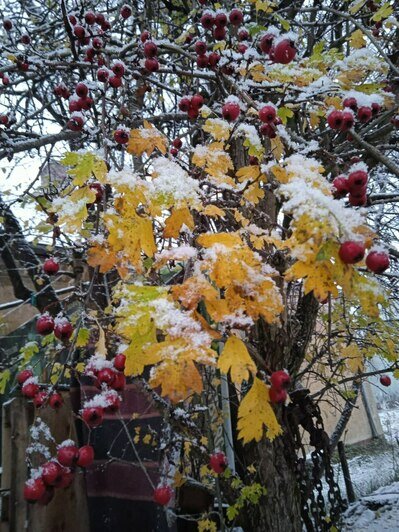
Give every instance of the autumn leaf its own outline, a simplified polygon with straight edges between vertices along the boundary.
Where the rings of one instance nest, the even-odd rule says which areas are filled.
[[[7,385],[11,378],[11,373],[9,369],[4,369],[0,374],[0,394],[3,395],[4,395],[7,387]]]
[[[343,348],[340,354],[342,359],[344,360],[345,364],[351,372],[355,374],[363,370],[364,363],[362,354],[357,344],[353,343]]]
[[[208,248],[216,244],[219,244],[230,248],[243,245],[242,240],[238,233],[233,232],[231,233],[216,233],[218,234],[210,233],[204,233],[197,238],[197,243],[203,247]]]
[[[217,218],[224,218],[225,214],[224,210],[214,205],[210,204],[206,206],[201,210],[201,214],[212,217]]]
[[[241,401],[238,411],[238,420],[237,427],[239,431],[238,437],[243,440],[244,444],[248,443],[253,440],[260,441],[264,434],[264,429],[266,429],[266,437],[272,442],[276,436],[282,435],[282,430],[278,422],[270,402],[269,393],[269,387],[262,381],[255,377],[252,387]]]
[[[279,135],[276,135],[276,137],[270,140],[271,144],[271,151],[273,155],[277,161],[281,159],[285,152],[284,146]]]
[[[347,39],[350,43],[351,47],[355,49],[359,49],[364,47],[366,46],[366,42],[365,37],[361,30],[359,29],[355,31]]]
[[[184,206],[183,208],[173,209],[172,214],[165,220],[164,237],[167,238],[177,238],[181,229],[184,224],[188,229],[192,230],[194,227],[194,220],[188,208]]]
[[[144,153],[151,155],[156,148],[163,154],[165,154],[167,150],[167,141],[163,134],[161,133],[151,124],[148,121],[144,120],[144,127],[131,130],[129,141],[127,147],[127,152],[140,157]]]
[[[236,336],[232,335],[228,339],[218,360],[218,367],[222,372],[226,374],[230,371],[231,380],[237,385],[241,384],[243,380],[248,381],[250,374],[256,374],[256,366],[249,353],[243,341]]]
[[[226,140],[229,138],[231,131],[231,125],[224,120],[220,119],[216,119],[208,118],[202,128],[206,132],[211,134],[215,140],[219,141],[222,140]]]
[[[107,172],[106,162],[96,155],[90,152],[81,153],[71,152],[67,152],[61,160],[61,164],[71,167],[67,172],[73,179],[73,184],[76,186],[82,186],[92,177],[101,182],[104,183]]]

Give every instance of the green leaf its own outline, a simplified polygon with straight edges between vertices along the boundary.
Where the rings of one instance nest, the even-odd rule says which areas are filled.
[[[79,329],[78,335],[76,341],[76,347],[84,347],[88,344],[90,336],[90,330],[83,327]]]
[[[277,114],[281,119],[284,125],[285,123],[286,125],[288,118],[292,118],[294,116],[294,112],[290,108],[286,107],[280,107],[277,112]]]
[[[35,354],[39,352],[39,347],[37,342],[35,341],[31,341],[24,345],[20,350],[20,354],[22,358],[21,366],[25,366],[28,365],[31,359]]]
[[[249,34],[252,36],[254,36],[258,34],[263,31],[266,31],[267,29],[265,26],[261,25],[254,25],[250,27],[249,28]]]
[[[291,27],[291,26],[287,19],[286,19],[282,17],[276,13],[273,14],[273,15],[276,20],[280,23],[282,27],[285,31],[289,31]]]
[[[372,17],[371,20],[378,22],[387,18],[393,13],[393,8],[391,4],[390,6],[390,2],[387,2],[381,6],[375,13]]]
[[[11,373],[9,369],[6,369],[0,373],[0,394],[3,395],[5,394],[5,391],[8,383],[11,377]]]

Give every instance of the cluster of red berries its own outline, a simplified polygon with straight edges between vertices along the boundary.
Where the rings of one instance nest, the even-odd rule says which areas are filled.
[[[143,52],[145,57],[144,68],[149,72],[155,72],[159,70],[159,63],[157,58],[158,48],[156,44],[152,41],[147,41],[147,39],[143,47]],[[141,38],[143,38],[143,33]]]
[[[333,194],[335,199],[340,199],[349,194],[348,201],[353,206],[364,206],[367,202],[367,189],[368,175],[366,171],[361,169],[357,169],[351,172],[350,172],[348,176],[340,175],[333,180]]]
[[[340,259],[346,264],[354,264],[361,261],[365,255],[365,247],[363,243],[354,241],[346,241],[340,245],[339,254]],[[366,265],[368,269],[374,273],[379,274],[384,272],[388,268],[390,263],[388,254],[383,251],[373,250],[368,253],[366,260]]]
[[[170,154],[175,157],[177,156],[182,146],[182,140],[179,138],[175,138],[172,142],[172,147],[170,150]]]
[[[37,378],[35,378],[31,369],[25,369],[18,373],[16,378],[18,383],[21,387],[22,394],[26,397],[33,400],[34,405],[38,408],[42,407],[46,404],[56,411],[63,405],[63,398],[61,394],[55,391],[49,392],[45,390],[41,390],[37,382]]]
[[[104,66],[100,67],[97,71],[97,79],[102,83],[108,83],[110,87],[115,88],[119,88],[122,84],[122,80],[125,73],[126,66],[121,60],[117,60],[112,63],[111,70]]]
[[[370,106],[366,105],[359,106],[355,97],[349,97],[344,99],[342,103],[344,108],[343,111],[336,109],[330,112],[327,118],[328,125],[333,129],[345,132],[352,128],[355,122],[355,117],[362,124],[369,122],[371,118],[379,114],[381,110],[380,104],[376,102],[372,102]]]
[[[50,334],[54,332],[55,337],[62,341],[67,341],[71,336],[73,332],[73,327],[70,321],[65,317],[58,317],[54,319],[51,317],[49,313],[43,313],[38,319],[36,323],[36,330],[39,334],[44,336]]]
[[[204,102],[204,98],[200,94],[196,94],[192,96],[186,96],[181,98],[178,104],[179,108],[182,112],[186,112],[190,119],[196,119],[199,115],[199,109],[203,106]]]
[[[281,119],[277,115],[276,108],[272,105],[269,104],[264,106],[259,110],[258,115],[262,123],[259,130],[262,135],[271,138],[275,138],[277,134],[276,131],[276,126],[282,124]]]
[[[243,14],[241,10],[235,8],[230,11],[228,15],[222,11],[217,12],[216,14],[211,11],[205,11],[202,15],[200,21],[202,27],[206,30],[212,30],[213,38],[218,41],[225,39],[227,32],[226,28],[229,22],[233,27],[237,27],[241,25],[243,21]]]
[[[271,385],[269,392],[270,401],[274,403],[284,403],[287,398],[287,389],[291,383],[291,379],[289,375],[285,370],[279,370],[272,373],[270,377],[270,381]]]
[[[85,403],[81,412],[82,418],[89,427],[94,428],[102,424],[105,412],[109,413],[113,413],[119,410],[120,404],[120,398],[117,392],[123,390],[126,383],[126,379],[124,373],[126,358],[123,354],[116,355],[111,363],[102,360],[99,367],[93,360],[87,364],[85,373],[92,378],[96,387],[102,390],[101,394],[97,394],[93,399]]]
[[[80,45],[87,45],[91,42],[91,47],[95,50],[103,49],[104,42],[100,35],[102,35],[106,32],[111,29],[111,24],[102,13],[96,13],[92,11],[87,11],[84,15],[84,21],[79,22],[77,18],[74,14],[69,14],[68,18],[69,22],[73,29],[73,33]],[[92,29],[95,25],[99,26],[98,34],[94,36]]]
[[[284,36],[278,36],[273,33],[267,33],[261,37],[259,44],[260,49],[263,53],[268,54],[270,60],[275,63],[288,64],[295,58],[297,51],[294,41],[289,38],[284,38]]]
[[[67,440],[58,446],[57,453],[57,457],[46,462],[38,469],[31,472],[35,474],[25,483],[24,492],[24,497],[28,502],[46,505],[53,499],[56,488],[66,488],[70,486],[74,479],[76,466],[84,468],[88,467],[94,462],[94,450],[92,446],[86,445],[78,448],[72,440]]]

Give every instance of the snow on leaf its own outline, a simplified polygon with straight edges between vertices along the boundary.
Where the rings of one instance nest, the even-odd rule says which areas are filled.
[[[215,140],[226,140],[229,138],[231,131],[231,125],[224,120],[218,119],[214,119],[208,118],[202,128],[206,132],[211,134]]]
[[[278,422],[270,402],[269,393],[269,387],[262,381],[255,377],[252,387],[241,401],[238,411],[238,420],[237,427],[239,431],[238,437],[243,440],[244,444],[248,443],[253,440],[260,441],[264,435],[264,429],[266,429],[266,437],[272,442],[276,436],[282,435],[282,430]]]
[[[73,177],[73,184],[76,186],[82,186],[92,177],[101,182],[104,182],[107,171],[106,163],[96,155],[90,152],[83,153],[68,152],[61,161],[62,165],[71,167],[67,173]]]
[[[226,374],[230,371],[231,380],[237,385],[241,384],[243,380],[248,380],[250,374],[256,374],[256,366],[249,353],[243,341],[236,336],[232,335],[228,339],[218,360],[218,367],[222,372]]]

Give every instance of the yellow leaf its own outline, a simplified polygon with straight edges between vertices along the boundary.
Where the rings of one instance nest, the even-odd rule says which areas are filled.
[[[241,384],[243,380],[248,381],[250,374],[256,374],[256,366],[249,353],[243,341],[234,335],[229,337],[218,360],[218,367],[222,372],[226,374],[230,371],[231,380],[237,385]]]
[[[211,519],[202,519],[197,523],[198,527],[198,532],[217,532],[217,526],[215,522],[210,520]]]
[[[133,155],[140,156],[144,153],[151,155],[156,148],[163,154],[165,154],[167,150],[167,141],[163,134],[160,132],[152,125],[148,121],[144,120],[144,127],[142,128],[131,130],[130,137],[127,147],[127,151]]]
[[[364,363],[363,360],[363,356],[357,344],[353,343],[341,350],[341,356],[349,370],[353,373],[362,372]]]
[[[201,214],[212,217],[219,218],[223,218],[225,215],[225,211],[215,205],[208,205],[201,210]]]
[[[359,29],[355,31],[346,39],[350,42],[351,47],[355,49],[359,49],[365,47],[366,43],[364,35],[360,29]]]
[[[277,137],[271,139],[271,151],[277,161],[281,159],[285,152],[284,146],[279,135],[275,136]]]
[[[190,310],[195,309],[200,301],[203,299],[210,301],[217,299],[218,293],[216,289],[202,276],[192,276],[185,280],[184,283],[175,285],[171,288],[171,292],[175,300],[177,300],[186,308]]]
[[[186,207],[177,209],[173,209],[172,214],[166,219],[165,224],[164,232],[163,233],[165,238],[177,238],[182,226],[185,225],[191,230],[194,228],[194,220],[188,208]]]
[[[203,247],[208,248],[216,244],[219,244],[231,248],[242,245],[243,243],[241,238],[238,233],[218,233],[217,234],[211,233],[204,233],[197,238],[197,243]]]
[[[258,165],[248,165],[250,166],[245,166],[240,168],[236,173],[237,178],[240,182],[257,180],[260,175],[260,170]]]
[[[239,406],[238,413],[238,420],[237,427],[239,431],[238,439],[243,439],[244,444],[248,443],[253,440],[260,441],[264,434],[264,430],[266,427],[266,437],[272,442],[276,436],[282,434],[282,430],[278,422],[270,402],[269,393],[269,387],[262,381],[255,377],[252,387],[242,400]]]
[[[224,120],[220,119],[213,119],[209,118],[205,123],[202,128],[206,132],[211,134],[215,140],[226,140],[230,137],[231,129],[231,125]]]
[[[96,348],[95,351],[96,355],[98,355],[106,359],[107,351],[105,338],[105,334],[103,329],[100,325],[99,328],[99,338],[96,344]]]
[[[390,3],[389,1],[388,1],[379,8],[374,14],[371,19],[372,20],[376,22],[379,22],[389,17],[393,12],[393,7]]]
[[[140,375],[144,370],[145,366],[158,363],[161,359],[157,353],[148,350],[144,352],[143,347],[146,345],[156,344],[156,330],[155,325],[151,319],[147,316],[142,316],[137,321],[133,327],[126,326],[123,331],[125,336],[129,335],[130,342],[129,346],[124,352],[126,358],[125,371],[126,375]]]

